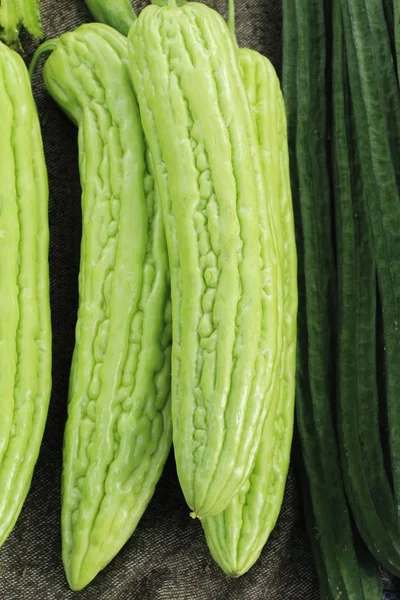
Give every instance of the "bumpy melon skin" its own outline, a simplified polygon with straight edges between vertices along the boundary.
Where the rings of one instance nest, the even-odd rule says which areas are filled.
[[[150,6],[144,9],[128,34],[130,68],[146,137],[154,160],[156,177],[161,196],[171,272],[173,316],[172,404],[174,450],[181,487],[194,516],[204,518],[223,511],[249,475],[267,415],[266,390],[270,387],[277,347],[279,303],[277,290],[279,274],[275,238],[271,234],[266,245],[261,242],[260,211],[264,210],[266,193],[262,176],[261,158],[255,125],[241,74],[236,48],[225,22],[216,12],[200,3],[191,2],[180,7],[171,1],[167,7]],[[268,215],[264,214],[265,235],[274,231]]]
[[[154,491],[172,444],[170,395],[171,349],[171,312],[168,259],[160,201],[153,175],[152,159],[146,148],[137,105],[128,73],[126,38],[109,26],[90,23],[62,36],[44,67],[44,82],[51,96],[78,126],[83,228],[79,282],[79,310],[76,328],[76,341],[71,371],[68,418],[65,432],[62,489],[62,533],[63,559],[68,580],[74,590],[82,589],[112,560],[133,533]]]
[[[51,391],[51,333],[48,254],[49,240],[48,211],[48,182],[39,121],[26,66],[20,56],[0,42],[0,238],[1,267],[0,272],[0,520],[0,546],[4,543],[15,524],[29,490],[45,427]]]

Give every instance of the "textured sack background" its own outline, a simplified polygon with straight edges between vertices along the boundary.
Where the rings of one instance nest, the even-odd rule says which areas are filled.
[[[34,91],[40,113],[50,182],[51,268],[51,292],[54,348],[53,357],[53,391],[49,417],[41,454],[35,473],[32,488],[16,528],[0,553],[0,600],[66,600],[72,598],[111,600],[312,600],[318,599],[316,579],[299,503],[298,489],[292,473],[289,479],[284,506],[279,522],[259,562],[248,575],[238,580],[230,580],[221,573],[209,555],[200,525],[189,518],[189,512],[180,493],[172,456],[167,465],[154,497],[135,534],[120,554],[86,591],[72,593],[67,586],[61,561],[60,516],[60,481],[63,431],[67,410],[67,390],[78,298],[77,282],[80,244],[80,197],[75,128],[45,95],[39,73],[35,79]],[[237,22],[239,43],[267,53],[279,71],[281,66],[281,0],[241,0],[237,5]],[[90,19],[83,0],[42,0],[43,21],[46,39],[59,35]],[[209,4],[223,12],[226,6],[226,0],[210,0]],[[27,60],[32,56],[33,47],[26,36],[23,40]],[[138,10],[144,6],[144,1],[135,3]]]

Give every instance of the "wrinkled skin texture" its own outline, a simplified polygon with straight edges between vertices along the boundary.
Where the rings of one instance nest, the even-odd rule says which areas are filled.
[[[278,277],[276,249],[273,235],[265,246],[260,241],[259,212],[263,206],[266,192],[261,174],[261,157],[254,123],[241,76],[236,50],[225,22],[219,15],[202,4],[193,2],[179,8],[150,6],[144,9],[129,33],[130,68],[140,108],[145,133],[154,159],[156,176],[161,194],[171,269],[174,337],[172,379],[172,404],[175,455],[180,482],[187,502],[197,517],[204,518],[224,510],[249,474],[267,414],[266,391],[271,384],[277,342],[278,304],[276,289]]]
[[[0,258],[0,460],[0,546],[4,543],[16,522],[29,489],[45,426],[51,390],[51,334],[49,288],[48,245],[49,241],[47,208],[48,204],[48,186],[39,121],[31,90],[27,69],[21,57],[0,42]]]
[[[63,36],[44,67],[44,80],[49,93],[79,127],[79,144],[83,226],[79,286],[80,300],[69,396],[69,412],[65,435],[62,512],[63,558],[68,580],[72,589],[83,589],[119,551],[134,531],[153,493],[171,446],[170,374],[171,319],[167,254],[160,205],[152,174],[152,161],[145,148],[138,110],[128,76],[126,38],[105,25],[91,24]]]
[[[265,57],[251,50],[238,50],[242,73],[257,129],[262,158],[263,174],[268,192],[267,203],[276,234],[279,262],[282,271],[281,284],[281,304],[279,314],[279,330],[278,355],[271,387],[267,390],[268,415],[251,475],[225,511],[216,516],[204,520],[203,525],[209,547],[216,561],[226,573],[232,576],[243,575],[257,560],[275,525],[281,509],[288,471],[293,433],[296,361],[297,305],[298,301],[297,282],[297,258],[290,184],[285,108],[278,78],[272,65]]]

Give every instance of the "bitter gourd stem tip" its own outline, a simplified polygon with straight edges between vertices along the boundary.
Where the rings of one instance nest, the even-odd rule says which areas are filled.
[[[190,517],[195,520],[195,519],[199,519],[201,522],[202,518],[201,516],[197,514],[198,513],[194,511],[190,513]]]
[[[41,58],[44,54],[53,52],[57,45],[59,40],[58,38],[53,38],[46,41],[39,46],[35,52],[29,66],[29,74],[31,81],[36,70],[37,65]]]

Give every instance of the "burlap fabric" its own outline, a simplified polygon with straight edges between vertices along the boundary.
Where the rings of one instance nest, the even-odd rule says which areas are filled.
[[[230,580],[222,574],[209,555],[200,524],[191,519],[178,485],[173,458],[169,460],[154,497],[132,539],[106,570],[82,593],[72,593],[67,586],[61,560],[60,517],[60,481],[63,432],[67,409],[67,392],[78,297],[77,289],[81,230],[80,219],[80,190],[77,159],[76,130],[45,94],[39,73],[36,75],[34,89],[41,118],[50,183],[51,269],[51,293],[54,349],[53,354],[53,390],[47,427],[31,490],[15,530],[0,552],[0,600],[67,600],[75,597],[90,600],[311,600],[318,599],[316,578],[299,501],[298,489],[294,474],[290,474],[284,505],[279,522],[260,560],[249,574],[237,580]],[[280,72],[281,64],[281,0],[239,0],[237,4],[237,32],[240,43],[266,53]],[[46,38],[54,37],[91,19],[83,0],[42,0],[43,21]],[[23,37],[23,43],[28,61],[34,49],[28,37]],[[223,12],[226,7],[226,0],[215,0],[211,5]],[[138,10],[144,6],[144,1],[135,3]]]

